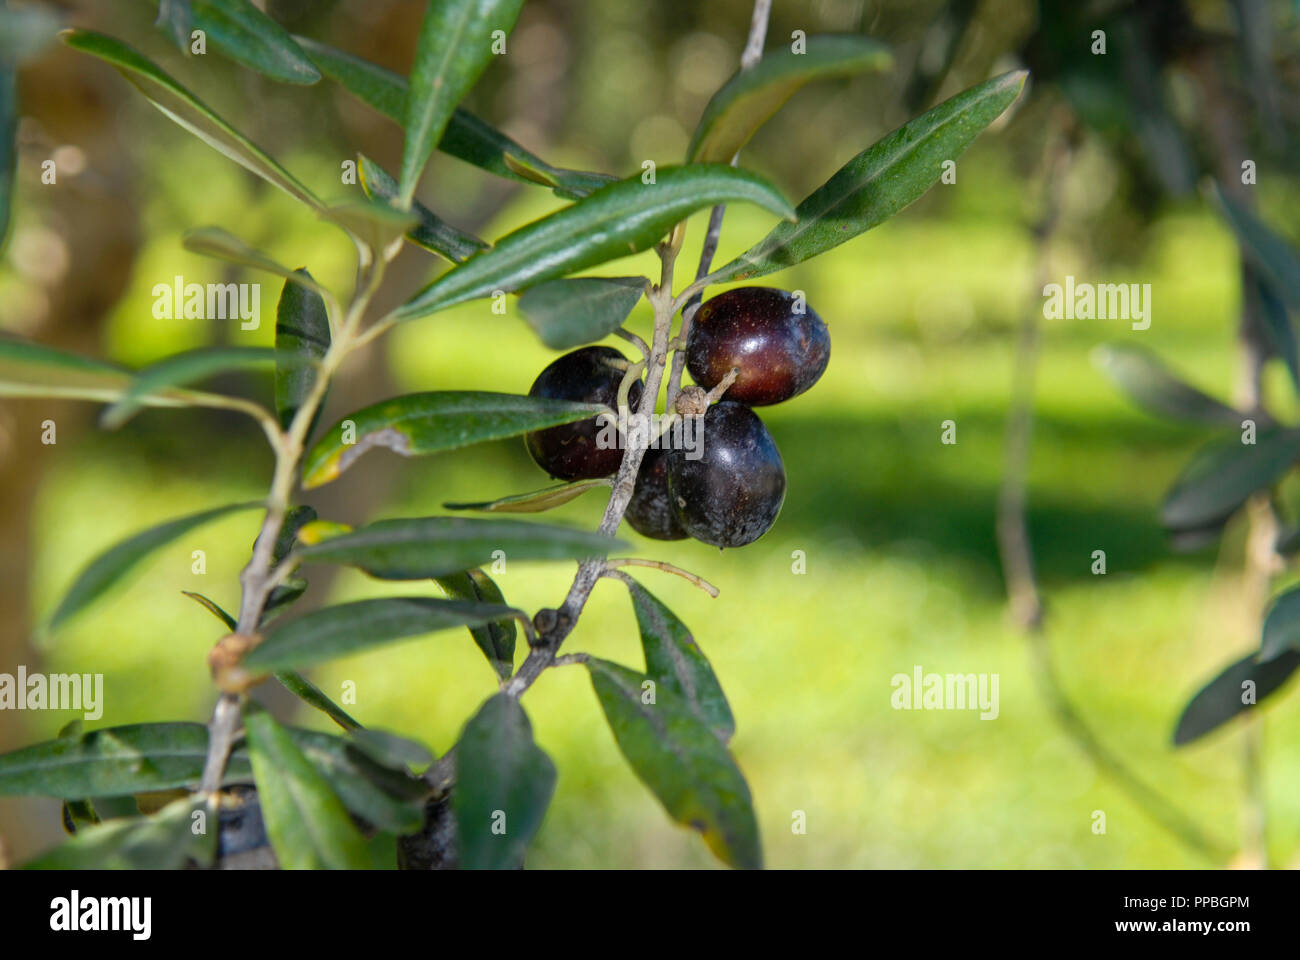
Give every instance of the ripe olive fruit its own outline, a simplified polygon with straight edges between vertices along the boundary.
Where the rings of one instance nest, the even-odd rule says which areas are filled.
[[[826,325],[813,310],[782,289],[747,287],[728,291],[706,302],[694,317],[687,344],[687,367],[696,383],[711,390],[735,367],[739,370],[738,377],[725,393],[725,399],[753,406],[779,403],[805,392],[820,378],[829,361],[830,339]]]
[[[622,460],[623,450],[616,447],[601,448],[596,444],[602,422],[594,418],[525,434],[526,445],[535,462],[555,478],[566,480],[590,479],[608,476],[616,472]],[[530,396],[588,403],[602,403],[616,409],[619,387],[625,372],[610,362],[627,362],[618,350],[604,346],[592,346],[568,353],[548,365],[535,380],[529,392]],[[628,398],[629,405],[635,409],[642,392],[641,381],[632,383]]]
[[[681,448],[668,451],[668,489],[676,516],[683,529],[694,538],[718,547],[734,547],[752,543],[774,524],[785,496],[786,478],[781,456],[770,433],[757,415],[747,405],[724,400],[712,406],[704,416],[702,457],[691,460]]]
[[[633,493],[626,510],[625,517],[633,528],[643,535],[657,540],[675,540],[687,538],[688,534],[681,526],[672,507],[668,489],[667,477],[669,449],[648,449],[639,470]]]

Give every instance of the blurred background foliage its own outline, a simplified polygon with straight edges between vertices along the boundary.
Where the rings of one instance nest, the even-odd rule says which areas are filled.
[[[1234,848],[1248,818],[1236,725],[1176,752],[1169,739],[1181,706],[1222,664],[1257,645],[1236,581],[1241,531],[1195,554],[1172,554],[1157,519],[1159,499],[1204,434],[1135,413],[1092,365],[1092,348],[1118,339],[1152,348],[1203,390],[1230,397],[1241,292],[1235,241],[1195,187],[1215,167],[1204,71],[1221,68],[1258,171],[1257,210],[1275,229],[1300,241],[1297,157],[1300,5],[1287,2],[1036,3],[1031,0],[777,0],[768,45],[787,43],[792,31],[869,33],[894,47],[893,72],[807,87],[752,140],[742,159],[799,200],[862,148],[933,103],[1007,68],[1033,70],[1026,97],[958,162],[958,176],[884,227],[769,281],[803,292],[832,329],[833,362],[815,391],[763,414],[785,457],[790,490],[778,525],[753,547],[721,553],[694,541],[658,544],[626,531],[641,553],[684,565],[722,587],[719,600],[648,571],[642,580],[689,624],[716,667],[738,719],[734,749],[754,792],[769,864],[778,867],[1169,867],[1207,864],[1152,822],[1075,748],[1040,697],[1024,638],[1007,620],[994,526],[1017,323],[1042,301],[1035,284],[1043,141],[1063,114],[1080,128],[1048,264],[1051,277],[1152,284],[1154,312],[1147,332],[1113,320],[1043,321],[1027,517],[1048,612],[1045,633],[1067,692],[1105,743],[1224,844]],[[135,365],[204,343],[270,344],[279,283],[182,251],[182,231],[212,223],[343,290],[353,282],[346,238],[166,122],[108,67],[55,45],[22,70],[15,222],[0,273],[0,329]],[[180,513],[263,495],[271,464],[253,424],[207,411],[147,411],[115,435],[95,430],[95,408],[44,401],[0,403],[0,668],[105,673],[104,724],[207,718],[214,698],[203,656],[222,629],[180,590],[200,590],[231,610],[257,520],[241,513],[158,553],[134,584],[55,636],[34,640],[33,629],[87,559],[127,534]],[[736,68],[749,21],[750,0],[529,0],[510,44],[467,104],[552,163],[628,176],[646,161],[677,163],[708,97]],[[539,740],[561,772],[532,866],[710,866],[696,838],[671,825],[619,756],[581,670],[552,670],[526,698]],[[401,131],[333,86],[283,87],[210,54],[186,60],[152,26],[152,3],[62,3],[67,21],[118,35],[147,52],[325,197],[345,197],[339,165],[359,150],[396,169]],[[401,391],[466,388],[524,392],[551,357],[521,321],[477,301],[402,328],[343,371],[325,419]],[[448,632],[335,663],[313,677],[329,693],[354,680],[360,721],[416,736],[441,753],[493,686],[493,674],[464,632]],[[484,499],[544,485],[520,442],[507,442],[414,462],[377,452],[305,500],[334,521],[441,513],[444,501]],[[287,27],[406,73],[423,4],[398,0],[272,0],[267,9]],[[496,179],[435,153],[420,197],[444,218],[489,240],[561,205],[549,192]],[[1263,744],[1272,860],[1297,866],[1300,848],[1300,699],[1292,688],[1273,698]],[[1000,675],[1001,716],[892,710],[890,678],[919,664],[927,671]],[[188,282],[261,282],[261,329],[220,322],[153,319],[151,288],[179,274]],[[600,586],[567,648],[636,664],[636,624],[621,586]],[[16,861],[56,840],[58,804],[2,798],[0,832]],[[516,564],[496,578],[511,603],[532,610],[557,603],[572,576],[568,565]],[[311,604],[411,589],[321,568],[312,572]],[[0,748],[51,737],[71,713],[0,714]],[[438,268],[413,247],[399,256],[378,311],[399,303]],[[765,213],[728,209],[718,264],[770,229]],[[1283,420],[1300,414],[1280,363],[1267,369],[1268,396]],[[555,519],[593,528],[603,505],[598,495],[560,509]],[[272,707],[306,726],[329,722],[266,689]],[[269,379],[239,376],[215,387],[267,398]],[[695,263],[707,216],[693,217],[682,263]],[[651,254],[597,272],[652,272]],[[1108,55],[1090,54],[1093,29],[1108,30]],[[57,421],[57,445],[39,444],[43,419]],[[56,159],[58,184],[41,184],[41,161]],[[957,445],[938,442],[946,419],[957,421]],[[1090,574],[1095,549],[1107,551],[1107,575]],[[206,550],[207,574],[191,573],[191,552]],[[643,303],[629,325],[645,335],[650,317]],[[807,835],[791,833],[794,810],[807,812]],[[807,574],[792,574],[792,551],[806,552]],[[1091,832],[1096,810],[1107,813],[1106,835]]]

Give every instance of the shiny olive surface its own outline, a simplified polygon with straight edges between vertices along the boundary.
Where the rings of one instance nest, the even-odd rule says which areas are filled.
[[[687,344],[687,368],[697,384],[709,389],[716,385],[735,367],[740,373],[723,398],[751,406],[776,404],[801,394],[814,385],[829,364],[830,340],[826,325],[812,309],[786,291],[772,288],[746,287],[728,291],[706,302],[694,317]]]
[[[667,484],[668,455],[670,451],[666,449],[648,449],[639,470],[633,494],[627,506],[625,517],[631,526],[644,536],[660,540],[675,540],[687,538],[688,534],[681,526],[672,507]]]
[[[718,547],[737,547],[753,542],[771,528],[779,513],[786,489],[786,476],[778,448],[761,419],[746,405],[725,400],[709,408],[703,423],[703,450],[700,459],[689,459],[685,450],[670,450],[668,461],[668,489],[678,521],[689,536]]]
[[[624,451],[616,446],[602,449],[597,444],[602,422],[593,418],[529,433],[525,437],[527,449],[537,463],[553,477],[565,480],[589,479],[608,476],[617,472]],[[530,396],[589,403],[601,403],[616,409],[618,391],[625,372],[610,362],[626,362],[626,358],[615,348],[594,346],[580,349],[561,356],[542,371],[528,392]],[[642,386],[638,380],[630,388],[628,402],[634,408],[641,398]]]

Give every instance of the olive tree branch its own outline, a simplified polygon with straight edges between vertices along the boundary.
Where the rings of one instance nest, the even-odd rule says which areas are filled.
[[[270,593],[287,573],[282,564],[273,571],[274,548],[286,517],[307,439],[317,411],[322,403],[332,378],[347,355],[354,348],[358,329],[366,308],[382,280],[385,261],[374,257],[359,273],[357,287],[346,313],[321,362],[310,390],[283,434],[276,425],[277,442],[273,442],[276,460],[263,520],[250,561],[241,573],[241,602],[235,633],[247,636],[255,633]],[[200,790],[211,795],[219,789],[229,755],[239,729],[241,694],[221,693],[209,724],[209,743]]]
[[[694,317],[701,304],[703,290],[719,243],[725,205],[716,205],[712,209],[695,279],[682,311],[682,319],[678,335],[682,344],[686,343]],[[752,13],[750,30],[741,58],[741,71],[751,69],[760,61],[766,37],[772,0],[755,0]],[[674,351],[666,403],[671,410],[679,392],[685,361],[685,348]],[[739,152],[730,159],[731,166],[737,165]]]

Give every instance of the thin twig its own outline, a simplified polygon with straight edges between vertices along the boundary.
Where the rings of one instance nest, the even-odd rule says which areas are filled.
[[[1061,128],[1050,134],[1044,163],[1045,209],[1033,232],[1040,251],[1035,285],[1022,325],[1017,349],[1015,390],[1007,428],[1007,448],[1003,482],[999,497],[997,527],[999,545],[1013,620],[1026,631],[1033,660],[1035,680],[1063,730],[1100,770],[1109,775],[1152,820],[1193,850],[1215,863],[1224,864],[1228,855],[1225,848],[1202,831],[1197,824],[1168,799],[1149,786],[1100,740],[1068,697],[1053,663],[1050,644],[1043,628],[1043,607],[1034,578],[1032,553],[1026,517],[1026,479],[1033,420],[1033,400],[1038,334],[1039,294],[1047,280],[1050,241],[1059,217],[1065,178],[1073,152],[1074,127],[1062,119]]]
[[[718,588],[694,573],[664,561],[628,557],[628,558],[607,559],[605,563],[605,576],[615,576],[618,568],[628,566],[637,566],[657,569],[683,578],[695,585],[714,598],[718,597],[720,592]],[[627,579],[622,577],[616,577],[620,579]]]
[[[725,205],[717,205],[712,208],[692,291],[682,308],[682,318],[678,338],[683,345],[687,342],[692,322],[702,300],[703,281],[708,275],[719,243]],[[766,37],[772,0],[755,0],[747,42],[741,56],[741,71],[751,69],[760,61]],[[685,360],[685,348],[674,351],[667,395],[667,405],[670,411],[680,390]],[[730,159],[731,166],[737,165],[739,152]]]
[[[268,598],[279,578],[279,571],[272,571],[274,547],[287,513],[305,444],[318,408],[323,401],[333,375],[352,348],[366,307],[382,280],[384,261],[379,259],[371,267],[359,271],[358,286],[345,318],[321,362],[316,378],[289,426],[275,446],[276,463],[265,515],[249,562],[240,575],[242,590],[236,633],[249,636],[256,631]],[[240,721],[242,694],[221,693],[209,724],[209,743],[200,790],[205,793],[215,793],[219,788]]]

